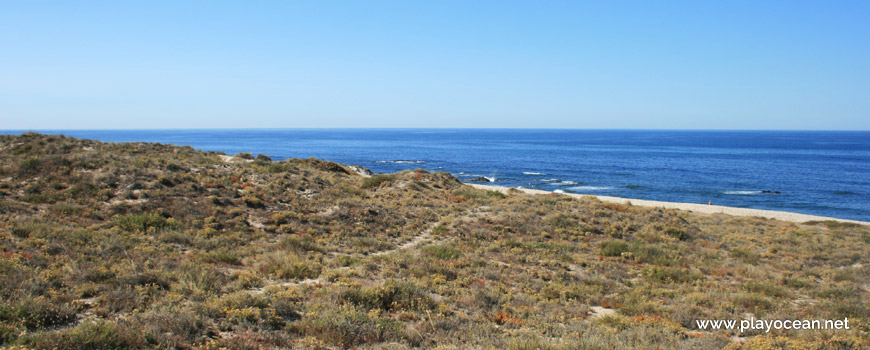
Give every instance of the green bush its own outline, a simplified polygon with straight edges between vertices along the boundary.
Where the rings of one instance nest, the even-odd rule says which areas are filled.
[[[12,225],[10,232],[13,236],[20,238],[27,238],[35,232],[39,232],[43,233],[47,232],[49,227],[47,225],[34,223],[30,222],[31,223],[17,223]]]
[[[664,233],[669,236],[675,238],[679,240],[685,240],[689,239],[687,232],[681,229],[675,227],[671,227],[667,229],[666,229]]]
[[[11,342],[16,339],[21,332],[21,330],[11,325],[4,323],[0,323],[0,346]]]
[[[743,288],[748,291],[753,292],[761,293],[769,296],[782,298],[791,296],[791,292],[783,287],[775,285],[769,282],[765,281],[751,281],[744,284]]]
[[[354,348],[358,345],[383,342],[389,340],[400,340],[406,337],[405,326],[400,322],[379,317],[366,312],[352,305],[345,305],[340,307],[321,310],[308,315],[291,328],[303,336],[312,336],[343,348]]]
[[[115,221],[116,226],[125,231],[132,232],[136,231],[141,232],[148,232],[148,229],[152,228],[158,230],[173,227],[172,222],[160,215],[156,214],[137,214],[135,215],[128,215],[116,218]]]
[[[621,256],[622,253],[630,251],[630,247],[628,243],[624,241],[620,240],[612,240],[601,243],[600,248],[601,255],[606,256]]]
[[[487,196],[496,198],[501,199],[507,198],[507,195],[504,193],[500,191],[496,190],[487,190],[486,192]]]
[[[36,330],[56,326],[69,324],[75,320],[75,310],[65,305],[59,305],[52,303],[41,297],[35,298],[27,298],[11,304],[5,303],[0,305],[0,320],[19,324],[29,330]]]
[[[370,177],[364,179],[361,188],[366,189],[371,189],[380,187],[381,185],[385,183],[389,184],[396,180],[396,176],[391,174],[377,174]]]
[[[276,162],[269,164],[267,169],[271,173],[277,173],[290,172],[294,173],[298,171],[291,163],[282,161],[283,162]]]
[[[265,255],[261,260],[257,267],[259,271],[275,278],[288,279],[295,279],[299,280],[311,278],[314,278],[320,275],[321,267],[318,263],[303,260],[295,255],[279,252]]]
[[[72,329],[54,332],[37,333],[29,336],[24,343],[35,349],[58,349],[81,350],[99,350],[114,349],[118,350],[131,349],[136,349],[144,347],[144,340],[139,332],[123,327],[112,321],[100,321],[83,323]]]
[[[248,160],[252,160],[255,159],[253,155],[249,152],[240,152],[235,155],[235,157],[242,159]]]
[[[759,255],[747,248],[737,247],[739,248],[733,248],[730,252],[732,256],[739,259],[745,263],[755,265],[757,265],[759,261]]]
[[[38,158],[33,157],[25,159],[18,164],[18,175],[30,175],[35,173],[39,171],[42,164],[42,160]]]
[[[378,309],[386,311],[411,310],[422,310],[431,309],[434,304],[429,296],[419,287],[411,283],[392,280],[388,280],[384,285],[373,288],[363,288],[355,287],[344,290],[341,294],[340,299],[366,309]]]
[[[688,269],[673,267],[652,266],[644,269],[644,273],[647,278],[653,281],[682,283],[691,282],[700,278],[699,274]]]
[[[428,255],[439,259],[446,260],[450,260],[455,259],[461,256],[461,253],[457,250],[451,247],[443,245],[429,245],[422,248],[423,252]]]
[[[242,198],[244,199],[243,200],[248,207],[253,208],[261,208],[265,207],[264,201],[261,199],[255,196],[246,196]]]
[[[232,265],[240,265],[241,261],[239,257],[235,254],[226,250],[219,250],[217,251],[212,251],[203,253],[200,257],[200,260],[207,263],[227,264]]]

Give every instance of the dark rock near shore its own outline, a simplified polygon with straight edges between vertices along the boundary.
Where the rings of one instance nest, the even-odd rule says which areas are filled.
[[[474,182],[492,182],[492,181],[485,177],[478,177],[474,178],[467,181]]]

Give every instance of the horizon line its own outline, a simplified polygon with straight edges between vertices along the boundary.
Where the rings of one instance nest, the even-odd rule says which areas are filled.
[[[358,130],[362,131],[371,130],[394,130],[398,131],[405,130],[529,130],[552,131],[712,131],[733,132],[737,131],[744,132],[773,132],[777,131],[794,132],[868,132],[870,129],[683,129],[661,128],[559,128],[537,127],[277,127],[271,128],[267,127],[259,128],[244,127],[240,128],[226,127],[218,127],[214,128],[75,128],[55,129],[45,128],[37,129],[33,128],[23,129],[0,129],[2,133],[18,132],[22,133],[33,132],[93,131],[213,131],[259,131],[274,130],[279,131],[302,130]]]

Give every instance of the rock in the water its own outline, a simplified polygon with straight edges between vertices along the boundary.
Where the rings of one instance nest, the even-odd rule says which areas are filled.
[[[474,182],[491,182],[491,180],[485,177],[480,176],[482,177],[477,177],[469,180],[467,181]]]

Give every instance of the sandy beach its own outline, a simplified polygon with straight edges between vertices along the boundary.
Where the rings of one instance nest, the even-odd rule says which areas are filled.
[[[780,211],[756,209],[741,208],[713,205],[694,203],[687,203],[656,201],[583,194],[560,193],[560,194],[576,198],[587,197],[594,197],[602,201],[607,202],[624,204],[629,203],[633,205],[648,207],[656,207],[683,210],[695,213],[710,214],[725,214],[735,216],[749,216],[769,218],[784,221],[800,223],[811,221],[818,221],[831,220],[866,225],[870,225],[870,222],[835,218]],[[540,190],[520,188],[513,188],[500,186],[466,183],[476,188],[488,190],[495,190],[507,193],[508,190],[513,189],[530,194],[552,194],[555,192]]]

